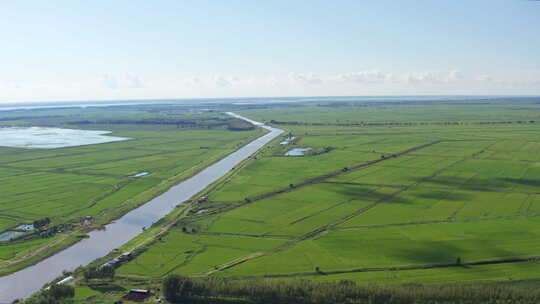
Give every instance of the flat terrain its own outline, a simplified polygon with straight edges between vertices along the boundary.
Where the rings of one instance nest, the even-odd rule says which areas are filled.
[[[0,112],[0,123],[5,126],[50,126],[63,128],[112,131],[111,136],[131,138],[125,141],[54,149],[29,149],[0,147],[0,233],[24,224],[31,224],[37,220],[48,218],[51,222],[34,233],[28,233],[20,238],[0,242],[0,274],[9,272],[39,258],[33,255],[51,253],[51,246],[61,241],[66,245],[76,240],[75,235],[82,236],[87,230],[108,222],[129,210],[147,201],[168,188],[235,150],[241,145],[260,135],[261,130],[232,131],[227,128],[228,117],[222,114],[156,106],[152,108],[144,107],[114,108],[68,109]],[[148,172],[145,176],[133,177],[140,172]],[[85,222],[84,217],[92,217]]]
[[[312,105],[239,111],[244,116],[273,124],[288,131],[209,193],[207,201],[194,205],[190,215],[182,219],[164,236],[136,258],[120,267],[116,273],[124,278],[159,278],[171,273],[200,276],[303,278],[322,280],[349,280],[390,284],[522,279],[536,278],[538,267],[534,261],[540,258],[540,150],[540,107],[535,104],[517,104],[497,101],[480,104],[416,104],[345,106]],[[293,148],[312,148],[306,156],[286,157],[284,153]],[[287,145],[280,144],[288,135],[296,137]]]

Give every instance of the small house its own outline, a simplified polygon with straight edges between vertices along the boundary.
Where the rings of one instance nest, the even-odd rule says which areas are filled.
[[[121,254],[117,259],[121,262],[126,261],[130,259],[131,259],[132,255],[131,252],[125,252]]]
[[[117,258],[115,258],[103,264],[101,267],[115,267],[119,265],[120,264],[120,260]]]
[[[143,302],[147,299],[152,295],[149,290],[143,289],[130,289],[129,293],[122,298],[128,301],[139,302]]]

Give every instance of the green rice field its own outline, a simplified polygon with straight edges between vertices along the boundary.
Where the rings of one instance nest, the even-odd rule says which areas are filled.
[[[284,134],[210,192],[206,201],[193,206],[193,212],[179,221],[169,233],[133,260],[120,267],[116,273],[125,278],[159,278],[171,274],[201,276],[299,278],[328,281],[345,279],[367,283],[438,283],[468,281],[529,279],[538,277],[536,260],[540,258],[540,172],[540,106],[498,101],[484,104],[417,104],[332,106],[307,104],[290,107],[276,107],[238,111],[244,116],[269,123],[285,130]],[[283,156],[291,148],[312,148],[305,156]],[[288,145],[279,144],[289,136],[296,137]]]
[[[20,260],[22,268],[28,255],[40,248],[60,240],[65,230],[69,232],[82,231],[104,224],[143,203],[175,184],[230,153],[261,134],[260,130],[235,132],[213,123],[228,119],[224,114],[188,111],[183,109],[141,107],[137,109],[66,109],[26,111],[22,114],[15,111],[0,112],[0,123],[6,126],[51,126],[63,128],[113,131],[110,135],[131,138],[125,141],[54,149],[31,149],[0,147],[0,234],[23,224],[30,224],[39,219],[50,218],[50,223],[39,232],[27,233],[21,237],[0,241],[0,273],[9,270],[1,268]],[[44,231],[52,231],[53,236],[43,236]],[[140,172],[148,172],[145,176],[133,177]],[[91,222],[82,220],[91,216]],[[166,125],[161,121],[174,121]]]

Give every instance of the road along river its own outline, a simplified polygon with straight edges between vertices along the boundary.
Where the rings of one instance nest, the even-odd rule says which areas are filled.
[[[282,134],[283,130],[267,126],[233,113],[226,114],[248,121],[269,131],[267,134],[256,139],[190,178],[172,187],[167,191],[141,206],[129,212],[117,220],[107,225],[105,230],[95,230],[88,233],[89,237],[58,253],[31,266],[9,275],[0,278],[0,303],[10,303],[15,299],[27,297],[37,291],[45,284],[62,274],[62,270],[72,270],[81,265],[86,265],[94,260],[107,254],[112,250],[122,245],[140,233],[143,227],[148,227],[161,218],[172,211],[178,204],[183,203],[223,176],[234,167],[257,151],[272,140]]]

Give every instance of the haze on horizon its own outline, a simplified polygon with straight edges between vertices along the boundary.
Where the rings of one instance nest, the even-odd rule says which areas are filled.
[[[465,1],[218,1],[173,0],[153,1],[132,0],[108,1],[34,1],[0,1],[0,25],[3,29],[0,53],[0,102],[63,100],[91,100],[293,96],[418,95],[540,95],[540,1],[473,0]]]

